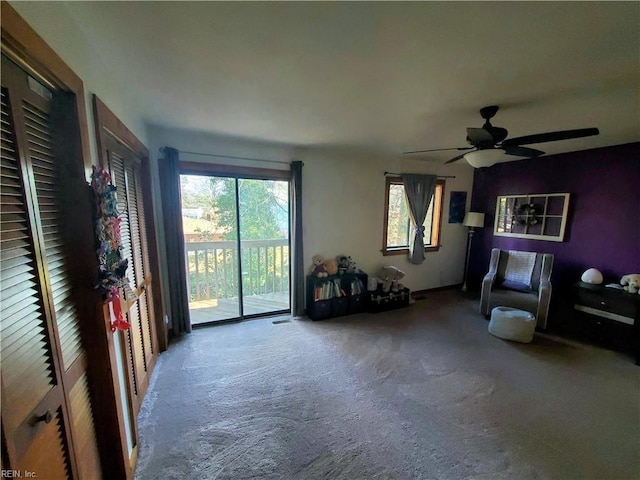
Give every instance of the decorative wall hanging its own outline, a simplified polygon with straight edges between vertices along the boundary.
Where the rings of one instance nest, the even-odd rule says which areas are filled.
[[[520,225],[527,225],[531,226],[537,224],[539,220],[539,216],[541,213],[541,206],[537,204],[533,203],[527,203],[520,205],[516,208],[515,219]]]
[[[450,193],[450,197],[449,218],[448,223],[462,223],[466,212],[466,207],[467,191],[453,191]]]
[[[569,200],[569,193],[555,193],[551,194],[533,194],[498,196],[497,200],[494,230],[494,235],[560,242],[564,241],[564,236],[566,224]]]
[[[114,333],[117,329],[126,330],[130,328],[130,324],[124,319],[120,296],[120,288],[127,285],[126,271],[129,261],[121,255],[120,219],[117,207],[116,187],[112,184],[109,173],[105,170],[94,166],[93,169],[91,185],[94,193],[96,209],[95,216],[95,229],[97,249],[97,254],[99,262],[99,277],[95,287],[99,289],[103,295],[105,303],[113,302],[113,310],[115,319],[111,322],[111,329]]]

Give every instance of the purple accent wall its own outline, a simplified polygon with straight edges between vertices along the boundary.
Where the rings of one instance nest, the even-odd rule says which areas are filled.
[[[485,212],[485,227],[474,235],[469,271],[469,281],[472,288],[479,289],[481,280],[487,270],[491,248],[497,248],[551,253],[555,254],[552,281],[554,292],[561,292],[580,279],[581,274],[590,266],[599,269],[604,275],[605,283],[618,282],[621,276],[628,273],[640,273],[640,143],[635,143],[499,164],[489,168],[477,169],[474,173],[471,211]],[[503,194],[570,193],[568,216],[564,242],[556,242],[493,236],[493,228],[497,195]]]

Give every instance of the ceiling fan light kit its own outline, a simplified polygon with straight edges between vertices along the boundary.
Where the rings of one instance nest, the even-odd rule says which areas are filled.
[[[467,127],[467,141],[472,147],[462,147],[443,149],[434,149],[405,152],[403,154],[410,154],[446,150],[463,150],[476,149],[470,152],[456,156],[445,163],[452,163],[464,158],[469,164],[475,168],[489,167],[504,159],[505,154],[518,157],[533,158],[544,155],[544,151],[522,146],[524,145],[580,138],[599,134],[599,130],[595,128],[589,128],[550,132],[530,135],[507,139],[508,130],[500,127],[495,127],[489,121],[498,111],[499,107],[494,105],[481,108],[479,113],[486,123],[480,128]]]
[[[502,160],[505,158],[505,151],[498,149],[487,149],[485,150],[478,150],[465,154],[464,158],[472,167],[477,168],[489,167]]]

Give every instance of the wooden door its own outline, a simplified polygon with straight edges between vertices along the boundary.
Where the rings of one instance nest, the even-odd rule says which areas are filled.
[[[153,293],[153,284],[146,283],[150,278],[146,217],[144,213],[141,181],[141,162],[131,150],[107,133],[105,139],[108,166],[113,182],[116,186],[121,221],[120,226],[122,250],[123,257],[129,260],[127,275],[131,290],[136,290],[141,284],[146,285],[141,295],[131,306],[127,314],[127,320],[132,327],[126,333],[126,343],[125,347],[129,357],[130,396],[135,410],[134,415],[138,412],[149,382],[149,376],[155,361],[158,348],[155,333],[153,318],[153,303],[150,297]]]
[[[2,431],[6,449],[3,468],[32,473],[40,478],[102,478],[91,403],[81,317],[77,304],[77,271],[84,266],[76,264],[67,239],[75,211],[65,199],[75,195],[67,189],[70,172],[74,167],[83,178],[82,164],[73,165],[72,156],[61,155],[65,141],[64,125],[69,117],[71,103],[64,93],[48,87],[23,71],[2,55],[2,188],[0,204],[0,282],[2,315],[0,323],[2,355],[1,373],[2,385]]]

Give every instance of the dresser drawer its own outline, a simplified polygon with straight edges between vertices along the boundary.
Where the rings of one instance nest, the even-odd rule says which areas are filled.
[[[623,297],[626,294],[619,292],[613,292],[610,294],[579,289],[576,296],[575,308],[582,311],[630,324],[633,324],[636,308],[635,303]]]

